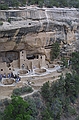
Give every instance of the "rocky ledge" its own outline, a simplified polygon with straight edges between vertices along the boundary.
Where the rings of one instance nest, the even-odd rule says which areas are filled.
[[[29,50],[31,49],[33,50],[37,48],[45,48],[45,47],[50,45],[55,41],[71,44],[74,42],[75,42],[78,48],[79,30],[79,9],[74,8],[68,9],[70,8],[44,8],[32,7],[28,7],[22,10],[1,10],[0,13],[0,21],[4,22],[2,23],[4,24],[0,25],[0,51],[17,50],[25,49]]]

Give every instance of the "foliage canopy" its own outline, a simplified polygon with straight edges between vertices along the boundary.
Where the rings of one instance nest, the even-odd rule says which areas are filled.
[[[14,97],[16,96],[12,96],[12,99],[11,104],[9,104],[6,108],[4,112],[4,120],[30,120],[31,110],[27,109],[29,108],[29,104],[20,97],[18,96]]]
[[[51,60],[52,60],[56,59],[60,52],[60,47],[58,42],[54,42],[56,43],[52,44],[51,53],[50,51],[50,56]]]
[[[77,97],[78,97],[79,89],[79,78],[78,74],[74,73],[73,74],[67,73],[65,78],[61,75],[60,79],[57,81],[53,82],[51,86],[49,86],[49,82],[45,83],[42,87],[41,90],[41,94],[43,97],[43,98],[45,101],[47,107],[43,113],[42,111],[42,120],[46,120],[46,115],[47,113],[50,117],[51,118],[54,120],[60,120],[61,114],[63,113],[72,114],[70,115],[76,114],[75,108],[70,105],[71,103],[74,104]]]
[[[46,6],[47,7],[54,7],[52,6],[61,7],[70,7],[68,8],[73,7],[74,7],[78,8],[79,6],[79,0],[74,1],[76,0],[1,0],[0,3],[0,9],[8,9],[8,7],[12,7],[25,6],[25,4],[29,5],[33,5],[34,4],[40,7]]]

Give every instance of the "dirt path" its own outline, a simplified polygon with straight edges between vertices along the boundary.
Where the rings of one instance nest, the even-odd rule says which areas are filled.
[[[39,90],[33,90],[33,92],[31,93],[25,94],[20,96],[23,98],[27,96],[30,96]]]
[[[49,74],[42,76],[37,77],[39,76],[33,76],[32,78],[32,76],[28,78],[27,77],[22,79],[21,82],[17,83],[17,85],[13,86],[4,86],[6,87],[0,86],[0,99],[9,98],[10,99],[13,89],[20,87],[22,87],[24,85],[28,85],[28,80],[32,83],[30,84],[34,91],[31,93],[25,94],[20,96],[22,97],[29,96],[38,91],[45,82],[49,81],[50,83],[57,80],[58,78],[59,80],[59,75],[60,77],[61,73],[59,73],[56,71],[52,72],[49,73]],[[67,70],[62,72],[65,73],[67,71],[69,70]]]

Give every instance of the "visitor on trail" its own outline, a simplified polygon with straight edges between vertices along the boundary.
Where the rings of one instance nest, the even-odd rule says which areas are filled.
[[[25,65],[23,63],[22,65],[22,69],[24,69]]]
[[[11,76],[9,72],[7,76],[9,78],[11,78]]]
[[[68,67],[70,64],[70,60],[68,60]]]
[[[0,74],[0,82],[2,79],[2,74]]]
[[[4,73],[2,77],[5,78],[6,78],[6,74]]]
[[[11,77],[14,78],[13,72],[11,72]]]
[[[68,62],[68,66],[71,66],[72,63],[69,59]]]
[[[17,77],[17,75],[15,73],[14,76],[15,80]]]
[[[16,75],[17,77],[15,79],[16,83],[20,81],[22,79],[18,76],[20,75]]]
[[[18,81],[21,81],[21,76],[20,78],[18,73],[17,77]]]
[[[18,81],[17,77],[15,80],[16,84]]]

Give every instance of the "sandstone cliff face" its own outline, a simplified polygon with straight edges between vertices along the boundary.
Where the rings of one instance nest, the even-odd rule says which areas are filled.
[[[6,10],[8,11],[1,10],[0,13],[0,20],[4,21],[3,22],[3,25],[0,25],[0,51],[3,51],[16,50],[16,51],[24,49],[28,51],[30,50],[31,51],[45,53],[46,51],[45,47],[50,46],[54,41],[58,41],[60,43],[67,43],[65,44],[70,45],[73,43],[77,44],[78,47],[79,31],[79,10],[74,8],[71,9],[67,8],[45,8],[29,7],[25,8],[27,9],[21,10]]]

